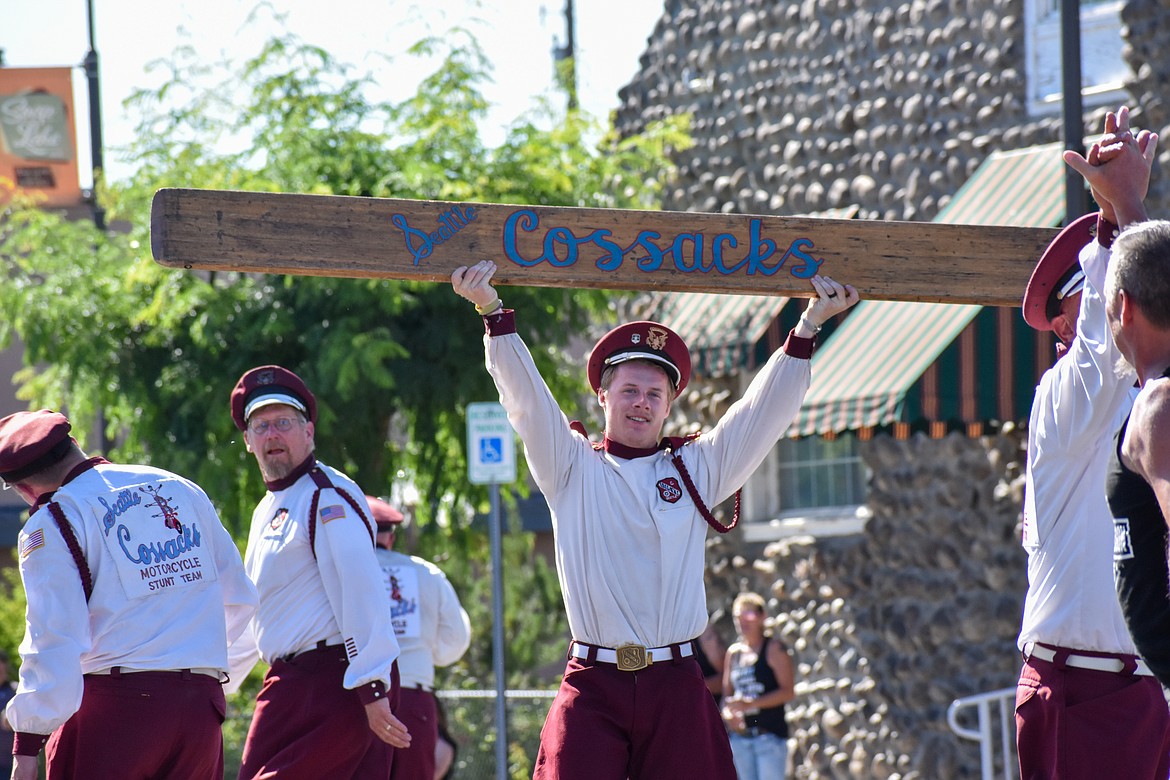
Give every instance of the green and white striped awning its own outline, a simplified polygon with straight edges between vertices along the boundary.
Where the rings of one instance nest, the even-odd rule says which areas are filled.
[[[693,371],[705,377],[725,376],[743,368],[754,368],[756,346],[790,299],[782,296],[732,295],[709,293],[669,293],[658,297],[646,316],[667,325],[682,337],[690,349]]]
[[[805,436],[884,426],[899,422],[914,422],[905,418],[905,400],[909,391],[944,350],[962,333],[982,310],[982,306],[863,300],[813,357],[813,383],[788,436]],[[934,221],[944,223],[996,226],[1055,227],[1064,218],[1064,166],[1057,143],[990,155]],[[1003,418],[1002,409],[1016,409],[1017,388],[1001,382],[994,410],[983,404],[968,404],[963,423]],[[983,397],[971,386],[982,379],[972,370],[958,378],[958,393],[965,397]],[[1035,372],[1030,359],[1025,371],[1009,366],[1012,378],[1034,387]],[[1013,336],[1001,333],[994,337],[1011,345]],[[999,360],[1015,361],[1009,349]],[[984,375],[982,381],[991,383],[995,378]]]
[[[783,296],[735,295],[712,293],[669,293],[655,294],[640,316],[661,322],[676,331],[687,343],[691,354],[693,370],[702,377],[715,378],[726,376],[741,370],[753,370],[782,344],[788,333],[782,331],[777,320],[781,311],[792,299]],[[806,215],[831,219],[852,219],[858,212],[858,206],[851,205]]]
[[[800,412],[787,434],[791,436],[803,436],[885,425],[902,419],[902,406],[906,391],[983,307],[972,305],[871,301],[862,301],[812,360],[813,381]]]

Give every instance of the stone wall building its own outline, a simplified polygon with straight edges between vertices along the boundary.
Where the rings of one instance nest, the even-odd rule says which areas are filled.
[[[692,112],[695,147],[679,154],[680,178],[666,194],[665,209],[768,214],[798,214],[856,205],[861,219],[930,219],[992,150],[1016,149],[1060,140],[1059,100],[1050,96],[1052,72],[1059,69],[1059,41],[1050,38],[1059,0],[802,0],[667,0],[633,81],[623,89],[615,123],[620,133],[635,133],[649,121],[684,112]],[[1170,43],[1170,6],[1163,0],[1125,0],[1121,2],[1082,2],[1089,9],[1105,9],[1115,16],[1098,46],[1086,21],[1085,74],[1090,83],[1100,74],[1105,81],[1086,96],[1086,133],[1099,133],[1103,109],[1125,102],[1136,109],[1135,125],[1161,131],[1170,126],[1170,60],[1163,56]],[[1170,212],[1170,184],[1156,177],[1150,203],[1153,214]],[[1170,146],[1163,144],[1158,157],[1163,165],[1170,159]]]
[[[776,629],[794,651],[799,696],[789,707],[792,777],[938,780],[980,777],[979,748],[951,733],[945,711],[954,698],[1014,686],[1021,662],[1015,646],[1026,585],[1026,559],[1019,538],[1028,402],[955,414],[946,411],[946,393],[973,393],[972,384],[1033,383],[1051,360],[1051,343],[1010,335],[1020,319],[1019,310],[983,310],[939,352],[923,377],[934,402],[901,403],[876,426],[803,430],[808,449],[832,455],[844,441],[864,484],[860,491],[843,479],[824,487],[824,505],[786,513],[783,492],[802,485],[783,481],[784,459],[799,449],[785,444],[745,489],[743,526],[710,542],[708,594],[721,633],[731,639],[730,602],[744,588],[768,595]],[[1051,157],[1060,138],[1059,53],[1051,38],[1058,0],[911,0],[897,5],[873,0],[668,0],[633,81],[623,91],[615,125],[626,134],[666,116],[690,112],[695,146],[676,153],[680,173],[667,189],[664,209],[787,215],[844,210],[858,219],[929,220],[946,215],[960,189],[997,153],[1039,147]],[[1134,125],[1165,133],[1170,123],[1170,58],[1170,0],[1081,2],[1086,66],[1085,134],[1098,134],[1105,110],[1125,103],[1135,108]],[[774,349],[802,307],[779,301],[760,324],[742,316],[736,356],[703,357],[678,416],[708,428],[746,385],[759,355]],[[720,308],[669,294],[650,298],[645,314],[697,318]],[[1163,173],[1170,147],[1163,143],[1147,203],[1153,215],[1170,215],[1170,184]],[[989,339],[1002,347],[980,377],[947,385],[948,362],[971,366]],[[1046,186],[1062,188],[1058,170]]]

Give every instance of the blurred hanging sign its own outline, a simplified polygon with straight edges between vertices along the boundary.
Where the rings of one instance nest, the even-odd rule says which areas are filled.
[[[72,68],[14,68],[0,67],[0,204],[8,202],[16,191],[33,197],[41,205],[57,207],[78,205],[82,202],[77,161],[72,80]]]

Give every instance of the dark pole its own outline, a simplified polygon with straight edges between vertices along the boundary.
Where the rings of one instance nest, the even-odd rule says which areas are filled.
[[[1082,80],[1079,0],[1061,0],[1061,37],[1063,136],[1064,148],[1083,154],[1084,123],[1081,84]],[[1088,211],[1088,197],[1082,178],[1076,171],[1066,166],[1065,177],[1066,225]]]
[[[576,70],[575,21],[574,0],[566,0],[566,11],[567,42],[566,47],[569,65],[569,72],[567,77],[569,93],[568,106],[570,110],[578,109],[578,103]]]
[[[95,44],[95,31],[93,5],[93,0],[87,0],[87,8],[89,47],[83,63],[88,83],[91,151],[93,175],[93,193],[91,200],[94,223],[99,230],[104,230],[105,226],[104,211],[100,206],[97,199],[97,185],[103,167],[101,113],[99,79],[99,60]]]
[[[87,0],[87,11],[89,42],[89,49],[86,54],[83,63],[88,83],[92,169],[93,183],[91,198],[92,218],[99,233],[105,230],[105,213],[99,203],[97,193],[99,177],[103,168],[101,116],[99,78],[99,58],[96,50],[93,0]],[[109,453],[113,443],[106,434],[106,418],[104,412],[104,406],[98,398],[95,426],[104,453]]]

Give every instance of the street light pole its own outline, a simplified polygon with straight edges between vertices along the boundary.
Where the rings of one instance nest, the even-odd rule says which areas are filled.
[[[1063,133],[1064,148],[1083,154],[1084,123],[1082,93],[1080,0],[1061,0],[1060,13],[1061,39]],[[1066,166],[1065,175],[1066,225],[1088,212],[1088,200],[1082,177],[1073,169]]]
[[[100,231],[105,229],[105,214],[98,201],[97,194],[98,181],[103,167],[102,136],[99,75],[99,59],[95,44],[95,30],[93,0],[87,0],[87,12],[89,43],[89,49],[86,54],[83,63],[88,84],[93,191],[91,202],[94,224]]]

